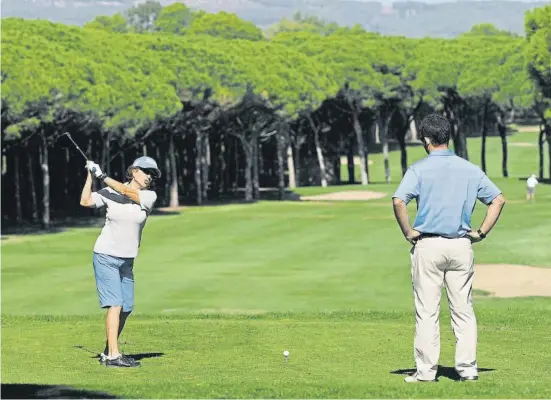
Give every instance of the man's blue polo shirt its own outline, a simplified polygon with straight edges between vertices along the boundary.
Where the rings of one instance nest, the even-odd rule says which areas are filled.
[[[417,213],[413,228],[420,232],[440,235],[451,238],[464,237],[471,228],[471,218],[477,199],[487,205],[501,193],[500,189],[493,183],[479,167],[462,158],[457,156],[450,150],[437,150],[432,152],[425,158],[415,163],[409,167],[393,197],[403,200],[407,205],[413,198],[417,200]]]

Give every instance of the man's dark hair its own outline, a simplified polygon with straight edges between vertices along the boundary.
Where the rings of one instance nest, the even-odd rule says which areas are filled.
[[[451,131],[451,125],[448,120],[444,117],[435,113],[431,114],[424,118],[420,126],[420,136],[422,141],[426,136],[430,141],[433,146],[437,146],[449,143]]]

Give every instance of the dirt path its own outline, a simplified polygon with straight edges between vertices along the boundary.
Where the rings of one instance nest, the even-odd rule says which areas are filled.
[[[474,288],[489,292],[492,297],[513,297],[542,296],[551,297],[551,268],[542,268],[520,265],[498,264],[476,264],[475,269]]]

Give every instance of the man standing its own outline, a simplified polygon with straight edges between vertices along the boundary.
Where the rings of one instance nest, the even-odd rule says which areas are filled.
[[[532,202],[534,201],[535,189],[537,184],[539,183],[537,179],[535,174],[532,174],[527,180],[526,187],[527,185],[527,201],[531,201]]]
[[[479,379],[476,355],[477,337],[477,324],[472,303],[472,288],[474,273],[474,256],[472,243],[482,241],[496,224],[505,202],[501,192],[479,167],[455,155],[448,147],[451,129],[449,121],[436,113],[426,117],[420,125],[420,137],[428,156],[409,167],[393,197],[393,208],[396,219],[407,241],[413,245],[411,252],[411,270],[416,318],[414,345],[414,355],[417,372],[406,378],[405,382],[432,382],[436,380],[440,349],[439,315],[442,286],[445,285],[450,308],[453,332],[456,338],[455,367],[462,381]],[[489,207],[479,230],[471,230],[471,217],[477,199]],[[417,215],[412,229],[408,219],[407,205],[414,197],[417,202]]]

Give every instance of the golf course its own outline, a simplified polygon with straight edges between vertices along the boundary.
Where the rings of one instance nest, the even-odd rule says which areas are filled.
[[[96,357],[104,348],[105,312],[99,308],[92,265],[92,248],[102,226],[65,229],[58,233],[2,237],[2,384],[14,391],[38,384],[46,390],[62,387],[126,398],[551,398],[550,351],[551,329],[551,185],[538,184],[535,203],[526,202],[525,178],[538,171],[538,132],[517,132],[508,137],[508,178],[501,178],[501,138],[487,138],[487,174],[502,190],[507,202],[498,224],[483,242],[474,244],[477,269],[475,277],[475,309],[478,320],[478,358],[480,381],[460,383],[453,370],[455,345],[445,293],[441,305],[441,364],[437,383],[405,384],[403,378],[414,371],[413,352],[414,314],[410,272],[409,244],[403,237],[393,215],[391,197],[401,178],[399,150],[390,154],[392,182],[386,185],[382,154],[370,154],[370,185],[359,185],[297,188],[293,192],[301,197],[348,191],[366,191],[384,194],[370,200],[296,200],[185,207],[178,210],[161,210],[148,220],[135,266],[135,308],[120,339],[122,352],[140,360],[141,368],[105,368]],[[480,138],[468,138],[469,161],[480,163]],[[426,156],[422,147],[408,147],[409,164]],[[473,227],[477,229],[484,217],[485,206],[478,202],[473,218]],[[415,217],[414,201],[408,206],[410,221]],[[291,353],[287,360],[282,356],[285,349]]]

